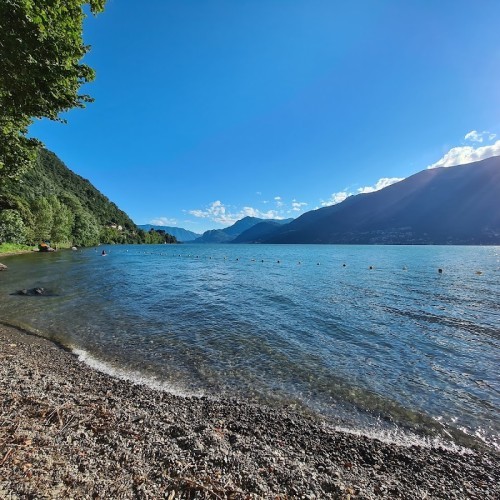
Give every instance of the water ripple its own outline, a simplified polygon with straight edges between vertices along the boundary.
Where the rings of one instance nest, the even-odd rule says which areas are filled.
[[[472,447],[479,439],[496,447],[499,433],[497,417],[500,404],[500,384],[498,379],[500,299],[498,248],[476,247],[386,247],[350,246],[185,245],[173,247],[112,246],[105,260],[94,250],[8,258],[9,272],[0,276],[0,318],[36,328],[52,338],[77,348],[83,357],[118,374],[132,374],[185,393],[224,394],[320,413],[344,426],[374,426],[406,428],[427,436],[452,436],[455,441]],[[42,286],[59,294],[44,300],[8,295],[18,289]]]

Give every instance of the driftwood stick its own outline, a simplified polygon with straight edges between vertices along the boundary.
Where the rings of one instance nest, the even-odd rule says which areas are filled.
[[[0,466],[3,466],[4,464],[5,463],[12,452],[13,450],[13,448],[10,448],[7,452],[2,461],[0,464]]]
[[[58,433],[62,433],[72,422],[74,420],[74,416],[72,415],[67,421],[64,425],[58,432]]]
[[[49,415],[46,419],[45,424],[47,425],[49,423],[56,412],[56,409],[54,409]]]

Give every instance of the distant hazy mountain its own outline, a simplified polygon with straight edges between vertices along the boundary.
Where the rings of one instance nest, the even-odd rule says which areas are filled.
[[[295,219],[291,218],[290,219],[280,220],[265,220],[262,222],[258,223],[245,231],[235,238],[231,243],[260,243],[273,234],[280,227],[293,221]]]
[[[425,170],[376,192],[352,196],[339,204],[308,212],[287,225],[278,227],[273,234],[262,240],[268,243],[308,243],[413,244],[500,244],[500,157],[494,157],[466,165]]]
[[[138,227],[148,232],[151,229],[159,230],[163,230],[167,233],[172,235],[176,237],[177,241],[182,242],[187,242],[192,241],[200,236],[200,234],[178,227],[155,225],[146,224],[144,225],[139,225]]]
[[[257,224],[264,222],[269,222],[269,220],[253,217],[245,217],[231,226],[223,229],[205,231],[201,237],[193,241],[196,243],[227,243],[231,242],[240,235]]]

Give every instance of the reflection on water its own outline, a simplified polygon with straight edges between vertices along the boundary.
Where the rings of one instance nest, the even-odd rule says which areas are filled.
[[[451,435],[465,443],[461,430],[495,445],[498,434],[496,419],[500,401],[500,386],[497,374],[500,314],[499,247],[442,247],[207,245],[106,247],[109,253],[104,259],[96,249],[8,258],[9,271],[0,275],[0,319],[38,329],[46,335],[79,350],[85,357],[122,374],[139,374],[167,388],[190,393],[224,394],[279,405],[293,405],[305,411],[318,412],[345,425],[386,426],[396,425],[423,433]],[[57,294],[53,297],[24,297],[8,295],[16,290],[41,286]]]

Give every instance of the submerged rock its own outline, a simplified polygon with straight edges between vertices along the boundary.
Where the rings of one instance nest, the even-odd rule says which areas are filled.
[[[53,296],[57,295],[52,292],[41,287],[37,287],[35,288],[18,290],[10,295],[34,296]]]

